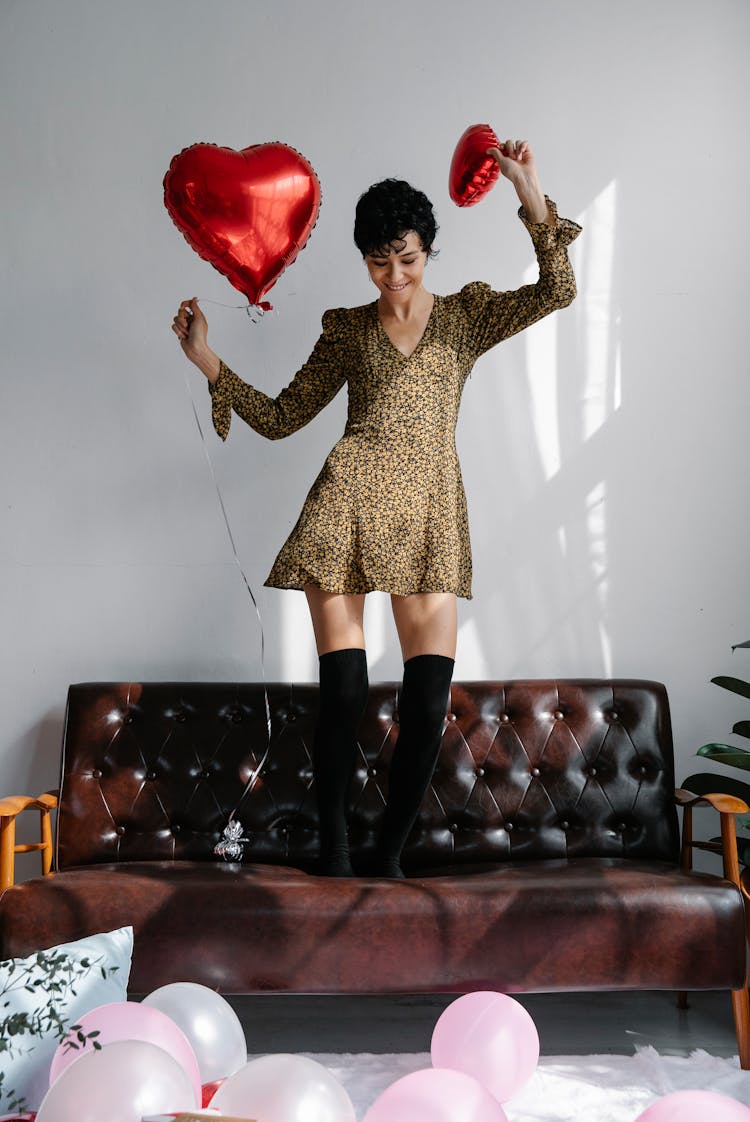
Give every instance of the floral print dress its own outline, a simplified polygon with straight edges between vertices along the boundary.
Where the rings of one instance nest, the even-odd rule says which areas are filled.
[[[244,382],[222,362],[218,380],[211,387],[213,425],[222,440],[228,436],[232,410],[259,433],[273,440],[289,435],[310,421],[347,383],[348,416],[344,434],[331,451],[308,495],[299,518],[265,582],[268,587],[302,589],[308,582],[332,593],[364,593],[377,590],[399,595],[428,592],[448,592],[471,598],[471,554],[466,501],[454,439],[463,388],[477,358],[493,346],[573,300],[577,290],[566,247],[582,230],[577,223],[558,217],[556,205],[548,200],[554,224],[528,222],[522,207],[518,214],[532,237],[539,266],[539,281],[513,291],[497,292],[477,281],[448,296],[437,296],[420,343],[408,358],[394,346],[381,323],[376,302],[358,308],[329,310],[323,316],[323,331],[309,359],[279,396],[273,399]]]

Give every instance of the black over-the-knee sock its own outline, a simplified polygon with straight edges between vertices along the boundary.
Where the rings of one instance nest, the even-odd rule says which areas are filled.
[[[378,847],[378,871],[384,876],[403,877],[400,862],[401,852],[417,816],[421,802],[433,773],[439,752],[449,697],[454,660],[445,656],[427,654],[413,657],[405,662],[403,684],[398,704],[399,720],[399,733],[389,772],[389,792]]]
[[[320,673],[319,710],[313,748],[313,763],[319,818],[320,852],[319,872],[324,876],[353,876],[349,857],[346,816],[348,793],[356,765],[357,731],[366,706],[368,691],[366,652],[358,647],[326,653],[319,658]]]

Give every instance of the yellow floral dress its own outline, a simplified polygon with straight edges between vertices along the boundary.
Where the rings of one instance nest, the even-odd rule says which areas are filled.
[[[521,207],[518,214],[533,239],[539,267],[539,281],[510,292],[496,292],[483,282],[470,283],[455,295],[437,296],[421,341],[408,358],[394,346],[381,324],[376,302],[356,308],[329,310],[323,314],[323,331],[309,359],[279,396],[273,399],[244,382],[222,362],[219,377],[211,387],[213,424],[222,440],[228,436],[232,410],[259,433],[273,440],[289,435],[310,421],[348,383],[348,416],[344,434],[331,451],[308,495],[298,521],[276,559],[265,585],[301,590],[308,582],[333,593],[364,593],[377,590],[399,595],[441,591],[471,598],[471,554],[466,502],[456,449],[455,432],[463,387],[477,358],[491,347],[573,300],[577,290],[566,247],[581,233],[579,224],[558,217],[555,204],[548,200],[555,223],[529,223]]]

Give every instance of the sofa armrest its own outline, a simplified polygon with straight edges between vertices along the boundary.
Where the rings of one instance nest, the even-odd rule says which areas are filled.
[[[676,804],[683,808],[683,824],[681,854],[682,868],[689,871],[692,867],[692,849],[700,849],[721,854],[723,861],[724,875],[741,889],[735,819],[736,815],[750,813],[750,808],[745,801],[735,796],[722,793],[706,793],[698,795],[686,789],[678,788],[674,796]],[[720,814],[721,830],[721,841],[697,842],[693,840],[692,829],[692,808],[710,806]]]
[[[52,860],[53,850],[50,814],[58,806],[58,792],[46,792],[36,797],[28,796],[9,796],[0,800],[0,892],[11,886],[15,880],[15,854],[27,852],[41,852],[42,874],[46,876],[52,874]],[[37,810],[40,814],[40,842],[16,844],[16,819],[24,810]]]

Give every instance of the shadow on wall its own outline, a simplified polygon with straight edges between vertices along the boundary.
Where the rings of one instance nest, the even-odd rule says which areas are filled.
[[[612,648],[608,624],[610,580],[611,465],[622,403],[620,322],[614,271],[618,187],[613,179],[578,218],[586,233],[572,248],[579,294],[571,309],[547,318],[512,342],[517,369],[480,388],[494,397],[475,424],[485,431],[463,457],[467,474],[497,481],[498,504],[494,510],[473,513],[473,542],[482,562],[475,575],[474,600],[463,607],[458,659],[472,666],[472,673],[489,676],[586,674],[612,676]],[[525,284],[536,279],[535,263],[524,277]]]

